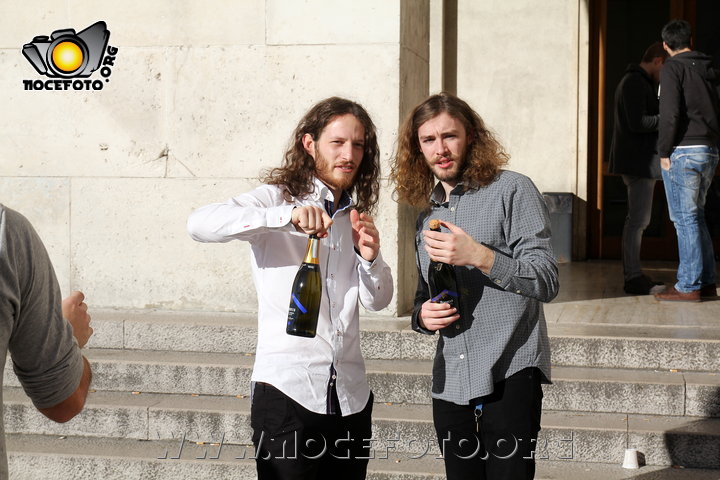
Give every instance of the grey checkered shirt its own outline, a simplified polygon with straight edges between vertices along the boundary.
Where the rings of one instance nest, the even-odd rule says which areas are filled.
[[[417,227],[416,244],[419,279],[411,325],[419,333],[434,334],[418,326],[418,317],[422,304],[429,299],[427,276],[430,259],[424,247],[422,231],[429,229],[428,221],[435,218],[453,223],[461,228],[476,240],[495,250],[495,260],[489,275],[471,266],[455,267],[460,294],[460,319],[442,330],[437,345],[433,368],[432,397],[460,404],[468,404],[471,400],[491,394],[496,383],[527,367],[538,367],[549,382],[550,378],[550,349],[542,303],[552,301],[559,289],[557,265],[550,244],[550,230],[548,212],[542,196],[529,178],[515,172],[502,171],[489,186],[464,191],[463,185],[456,186],[445,204],[443,187],[438,183],[432,193],[430,209],[419,216]]]

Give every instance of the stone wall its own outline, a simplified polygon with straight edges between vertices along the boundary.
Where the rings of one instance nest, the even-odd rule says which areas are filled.
[[[257,308],[245,243],[203,244],[192,242],[185,232],[186,216],[198,206],[226,199],[255,187],[261,171],[278,164],[297,119],[316,101],[332,95],[346,96],[363,104],[376,122],[381,146],[383,177],[387,176],[399,122],[416,103],[442,87],[442,0],[305,0],[128,1],[120,2],[79,0],[19,2],[0,0],[0,52],[2,115],[0,119],[0,201],[28,216],[44,239],[54,263],[63,292],[82,288],[92,306],[127,309],[154,308],[176,310],[251,311]],[[584,194],[583,125],[583,34],[584,2],[513,0],[458,0],[457,90],[485,119],[512,153],[511,168],[532,176],[540,189]],[[44,80],[21,54],[21,47],[35,36],[66,28],[81,30],[102,19],[110,31],[109,44],[118,49],[111,75],[99,91],[24,90],[23,80]],[[416,280],[412,239],[415,213],[391,200],[391,187],[384,181],[377,223],[381,231],[384,255],[396,275],[396,297],[384,314],[403,314],[410,308]]]
[[[307,109],[318,100],[337,94],[363,103],[378,126],[385,177],[402,108],[423,98],[427,92],[428,1],[310,1],[262,0],[190,2],[37,1],[29,5],[3,0],[0,36],[0,84],[4,114],[0,118],[0,202],[27,214],[48,246],[64,294],[72,289],[84,289],[92,306],[102,307],[232,311],[256,308],[246,244],[205,245],[192,242],[185,232],[186,217],[193,209],[207,203],[224,200],[257,186],[260,171],[278,164],[294,126]],[[22,79],[44,80],[21,54],[21,47],[35,36],[66,28],[82,29],[102,19],[110,32],[109,45],[119,48],[111,75],[100,91],[24,91]],[[397,223],[398,207],[392,200],[385,182],[377,221],[381,229],[384,255],[394,270],[398,270],[398,245],[409,237]],[[407,309],[405,286],[396,285],[399,295],[386,313]]]
[[[585,200],[587,192],[587,79],[588,17],[586,0],[554,0],[539,2],[531,0],[458,0],[457,93],[468,101],[496,133],[512,157],[509,168],[530,176],[541,191],[570,192]]]

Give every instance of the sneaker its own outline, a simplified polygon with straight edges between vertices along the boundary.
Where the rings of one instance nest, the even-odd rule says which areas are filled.
[[[652,293],[651,290],[655,287],[664,284],[661,282],[655,282],[645,275],[641,275],[628,280],[624,284],[624,289],[625,293],[629,294],[640,295],[648,295]]]
[[[700,290],[700,294],[701,298],[705,298],[710,299],[719,297],[718,296],[716,286],[716,285],[712,284],[714,285],[706,285],[702,286]]]
[[[661,292],[654,294],[655,299],[662,301],[691,302],[701,302],[701,297],[700,290],[691,291],[686,293],[677,291],[674,286],[670,286],[665,289]]]

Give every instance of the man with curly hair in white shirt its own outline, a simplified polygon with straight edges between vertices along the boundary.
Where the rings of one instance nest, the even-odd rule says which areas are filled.
[[[225,242],[236,239],[250,242],[252,271],[258,297],[258,342],[252,378],[253,396],[251,418],[259,479],[364,479],[370,454],[372,395],[367,381],[360,346],[358,300],[371,312],[387,307],[393,294],[391,272],[381,255],[379,233],[370,214],[378,201],[379,155],[375,127],[363,106],[349,100],[334,97],[319,102],[305,115],[296,128],[282,165],[268,172],[261,187],[222,203],[209,205],[194,211],[187,222],[190,236],[200,242]],[[310,339],[285,334],[293,278],[304,257],[309,233],[320,237],[320,266],[323,290],[316,337]]]

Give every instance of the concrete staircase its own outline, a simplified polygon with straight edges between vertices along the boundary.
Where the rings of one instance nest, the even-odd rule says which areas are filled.
[[[169,479],[178,477],[204,479],[255,479],[249,420],[249,384],[256,334],[254,316],[231,314],[184,314],[157,312],[93,312],[95,334],[86,352],[94,371],[93,388],[85,412],[63,426],[44,420],[20,389],[10,367],[5,373],[5,421],[12,479]],[[720,373],[720,345],[720,329],[704,329],[550,324],[553,353],[553,385],[545,387],[543,427],[538,444],[538,479],[720,479]],[[445,478],[435,439],[429,400],[431,362],[437,338],[417,334],[408,328],[409,319],[362,318],[364,356],[374,395],[374,452],[369,479],[421,480]],[[626,447],[638,448],[648,466],[631,472],[620,467]]]

